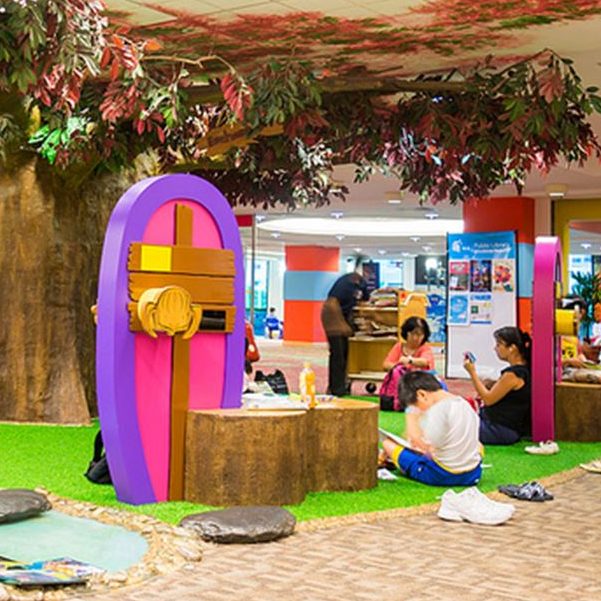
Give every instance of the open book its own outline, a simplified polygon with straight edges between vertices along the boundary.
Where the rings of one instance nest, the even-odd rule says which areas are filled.
[[[421,451],[415,448],[409,441],[404,438],[400,436],[387,431],[381,428],[378,429],[379,435],[379,441],[382,442],[387,438],[391,440],[397,444],[409,449],[417,453],[421,453]]]

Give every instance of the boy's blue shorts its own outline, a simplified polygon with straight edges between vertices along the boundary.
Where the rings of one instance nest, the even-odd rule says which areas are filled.
[[[432,459],[426,456],[403,447],[399,446],[391,459],[396,464],[403,474],[412,479],[427,484],[437,486],[470,486],[479,482],[482,472],[481,464],[472,470],[465,472],[461,472],[457,473],[449,471],[437,463]]]

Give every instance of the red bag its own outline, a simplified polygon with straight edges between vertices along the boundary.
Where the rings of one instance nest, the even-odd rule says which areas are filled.
[[[245,332],[247,344],[246,347],[246,354],[245,359],[250,362],[255,362],[260,359],[260,355],[255,339],[252,325],[249,321],[245,321]]]
[[[382,383],[379,391],[380,407],[381,411],[402,411],[405,407],[401,405],[398,395],[398,388],[400,380],[407,371],[406,366],[400,365],[395,365],[386,375]]]

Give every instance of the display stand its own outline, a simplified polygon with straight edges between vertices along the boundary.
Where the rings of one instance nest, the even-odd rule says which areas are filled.
[[[494,350],[493,332],[501,327],[517,325],[517,289],[518,273],[515,232],[505,232],[450,234],[448,238],[449,259],[447,284],[448,290],[446,377],[466,379],[467,375],[463,367],[464,353],[468,351],[475,355],[479,377],[497,377],[504,364],[498,359]]]

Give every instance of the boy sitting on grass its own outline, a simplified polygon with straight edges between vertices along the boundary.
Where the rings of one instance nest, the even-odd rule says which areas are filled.
[[[401,471],[407,477],[426,484],[440,486],[468,486],[476,484],[481,476],[481,446],[478,439],[479,429],[479,417],[465,400],[444,390],[439,382],[432,374],[421,371],[413,371],[405,374],[399,383],[399,398],[407,407],[406,411],[407,433],[412,448],[406,448],[389,439],[383,441],[383,451]]]

